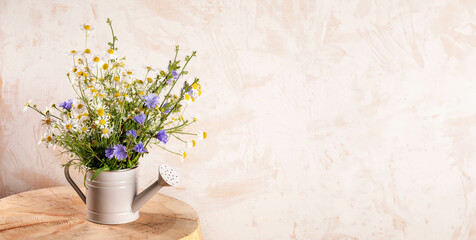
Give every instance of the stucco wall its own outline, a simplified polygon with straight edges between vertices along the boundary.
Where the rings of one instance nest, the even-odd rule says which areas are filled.
[[[67,51],[83,47],[83,35],[78,26],[88,22],[96,28],[89,42],[92,49],[105,49],[110,37],[105,19],[112,18],[119,41],[119,50],[136,69],[148,63],[164,69],[177,43],[186,53],[197,49],[199,57],[190,64],[190,72],[202,79],[203,95],[192,110],[198,114],[201,126],[210,135],[182,163],[174,156],[155,148],[141,163],[140,187],[145,187],[156,178],[158,166],[164,162],[174,166],[185,177],[182,188],[162,191],[191,204],[200,215],[204,239],[476,239],[476,1],[470,1],[201,1],[32,1],[0,0],[0,197],[34,189],[66,184],[60,165],[68,159],[55,156],[59,152],[37,146],[40,130],[39,116],[32,112],[22,113],[26,100],[31,99],[41,106],[69,98],[74,94],[65,75],[71,66]]]

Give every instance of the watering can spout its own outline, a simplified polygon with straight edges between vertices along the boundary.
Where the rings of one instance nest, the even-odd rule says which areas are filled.
[[[158,180],[153,183],[139,194],[134,197],[131,208],[132,212],[136,212],[151,198],[163,187],[171,186],[176,187],[180,182],[180,177],[176,173],[174,169],[163,163],[159,168]]]

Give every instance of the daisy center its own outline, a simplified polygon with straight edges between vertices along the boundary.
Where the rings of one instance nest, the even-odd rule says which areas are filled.
[[[98,116],[103,116],[105,113],[103,109],[101,108],[100,107],[97,111]]]

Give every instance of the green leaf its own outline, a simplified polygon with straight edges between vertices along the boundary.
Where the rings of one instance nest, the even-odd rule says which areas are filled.
[[[106,165],[104,166],[103,167],[96,170],[91,179],[92,180],[93,180],[103,171],[108,171],[111,169]]]

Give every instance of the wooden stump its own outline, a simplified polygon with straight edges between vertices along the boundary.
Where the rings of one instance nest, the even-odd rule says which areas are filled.
[[[140,209],[140,218],[134,222],[120,225],[102,225],[93,223],[86,220],[86,206],[70,186],[62,186],[61,187],[47,188],[21,193],[0,199],[0,239],[29,239],[33,238],[50,239],[143,239],[181,239],[185,240],[202,239],[200,229],[199,219],[193,208],[181,201],[158,193]]]

